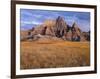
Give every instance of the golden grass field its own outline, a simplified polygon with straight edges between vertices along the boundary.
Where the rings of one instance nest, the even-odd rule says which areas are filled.
[[[74,67],[85,66],[89,66],[90,64],[90,47],[89,42],[79,42],[63,41],[44,41],[46,42],[42,41],[21,41],[21,60],[20,58],[21,69],[27,69],[42,68],[50,68],[65,67]]]

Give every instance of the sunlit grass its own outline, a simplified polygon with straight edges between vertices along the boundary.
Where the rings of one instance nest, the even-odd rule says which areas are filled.
[[[89,66],[90,64],[90,47],[89,42],[78,42],[62,41],[58,41],[60,42],[54,41],[49,41],[45,42],[39,41],[41,42],[35,41],[30,41],[32,42],[27,41],[23,41],[22,43],[21,41],[21,61],[20,59],[21,63],[20,61],[21,67],[21,69],[25,69],[40,68],[49,68],[64,67],[70,67],[85,66]]]

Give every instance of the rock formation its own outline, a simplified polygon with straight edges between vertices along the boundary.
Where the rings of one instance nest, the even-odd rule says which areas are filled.
[[[90,31],[86,32],[82,32],[81,37],[81,41],[90,41]]]
[[[58,17],[58,18],[54,20],[48,19],[50,20],[46,20],[42,23],[44,24],[39,25],[35,27],[34,27],[27,32],[27,36],[25,33],[26,37],[24,38],[35,40],[33,39],[38,39],[42,37],[45,38],[49,37],[52,38],[56,37],[56,39],[59,38],[64,40],[75,41],[89,41],[90,39],[90,32],[82,32],[80,28],[79,27],[75,21],[72,26],[68,25],[65,21],[63,17],[59,16]]]
[[[81,39],[81,31],[77,24],[75,23],[74,22],[71,28],[72,34],[72,41],[80,41]]]
[[[66,35],[67,25],[63,18],[59,16],[56,20],[47,20],[41,25],[37,26],[33,32],[34,36],[36,34],[46,35],[55,36],[59,38],[64,36],[65,33]]]
[[[54,29],[56,37],[63,37],[67,32],[66,33],[67,27],[67,25],[63,18],[59,16],[56,20],[55,28]]]

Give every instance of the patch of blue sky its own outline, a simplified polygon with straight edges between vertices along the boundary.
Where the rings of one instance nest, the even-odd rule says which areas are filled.
[[[71,26],[75,21],[83,31],[89,31],[90,29],[90,13],[88,12],[81,12],[67,11],[58,11],[54,10],[56,11],[48,10],[43,10],[29,9],[20,9],[20,13],[21,17],[20,16],[21,20],[20,18],[21,22],[21,30],[25,30],[30,29],[33,27],[37,27],[35,26],[42,24],[45,20],[50,19],[55,19],[59,16],[63,17],[67,24],[69,24]]]

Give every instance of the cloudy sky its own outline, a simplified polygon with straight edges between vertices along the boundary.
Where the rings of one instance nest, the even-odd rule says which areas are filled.
[[[63,11],[55,11],[45,10],[41,10],[27,9],[20,9],[20,16],[21,14],[20,18],[21,26],[21,30],[25,30],[30,29],[33,27],[36,27],[36,25],[42,24],[45,20],[50,19],[55,19],[59,16],[63,17],[66,22],[68,23],[66,24],[72,25],[74,21],[75,22],[76,22],[83,31],[88,31],[90,28],[90,13],[88,12],[77,12]]]

